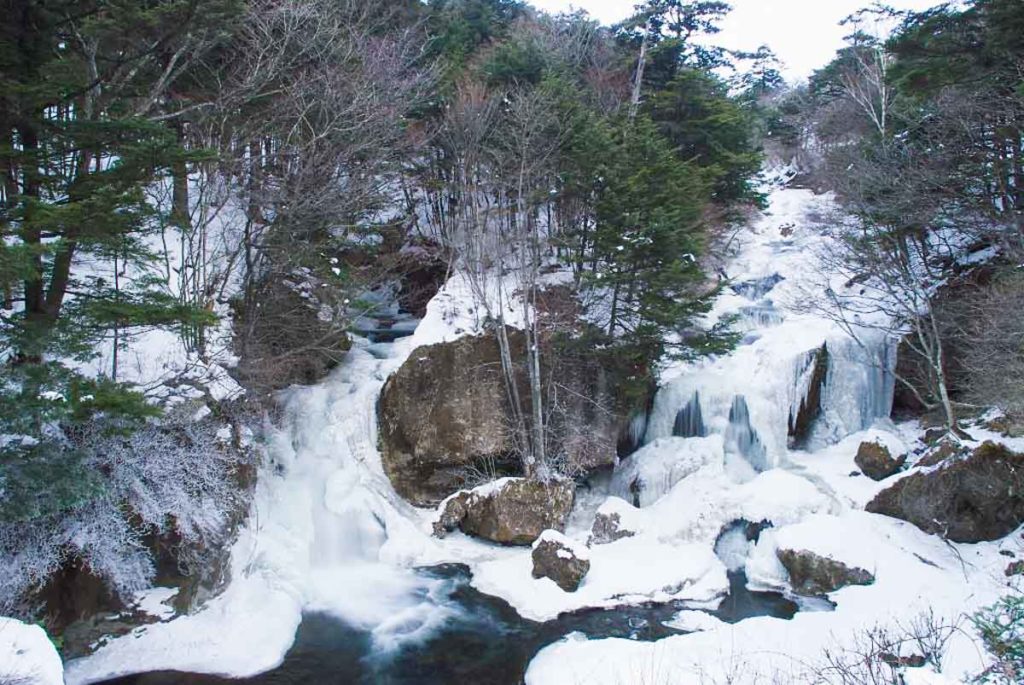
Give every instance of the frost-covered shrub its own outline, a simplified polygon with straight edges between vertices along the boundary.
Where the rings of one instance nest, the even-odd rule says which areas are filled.
[[[987,650],[994,659],[994,664],[977,678],[977,682],[1009,685],[1024,682],[1024,595],[1016,594],[1003,597],[999,602],[978,612],[972,620]]]
[[[193,422],[182,412],[148,423],[131,434],[112,433],[100,423],[90,423],[67,435],[63,449],[76,451],[84,469],[98,478],[94,494],[69,507],[28,519],[0,521],[0,613],[30,616],[36,607],[31,606],[31,593],[41,587],[65,563],[75,558],[120,596],[148,586],[155,572],[154,561],[144,543],[147,536],[175,534],[182,548],[206,549],[223,545],[230,530],[232,512],[237,511],[244,495],[234,474],[244,456],[218,435],[219,424],[208,420]]]

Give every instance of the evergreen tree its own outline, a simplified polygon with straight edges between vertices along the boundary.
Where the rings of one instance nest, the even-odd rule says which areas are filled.
[[[110,377],[86,378],[74,367],[93,358],[95,345],[134,327],[163,327],[209,323],[209,314],[185,306],[144,274],[157,255],[155,237],[162,218],[145,191],[169,178],[172,169],[198,157],[182,148],[176,132],[158,117],[168,91],[193,58],[216,41],[217,23],[237,8],[233,2],[95,0],[90,2],[36,0],[8,2],[0,42],[0,165],[2,175],[0,282],[6,291],[0,336],[7,367],[0,393],[0,433],[18,437],[3,444],[2,477],[12,484],[25,482],[14,474],[38,474],[41,464],[60,463],[59,426],[100,417],[115,424],[153,414],[140,396]],[[54,472],[71,481],[90,482],[69,469]],[[53,484],[55,493],[77,490]],[[17,501],[17,492],[7,489],[5,495]]]
[[[750,112],[729,96],[726,84],[712,74],[692,69],[683,69],[663,90],[653,94],[647,104],[647,111],[678,156],[704,170],[711,181],[715,200],[723,204],[752,197],[751,181],[760,169],[761,155],[753,138],[753,118]]]
[[[609,338],[625,333],[639,346],[649,346],[665,339],[666,333],[679,329],[701,305],[690,289],[702,277],[696,261],[703,241],[702,213],[708,192],[705,176],[694,164],[681,161],[666,144],[655,125],[644,116],[632,122],[619,119],[610,123],[607,135],[610,142],[604,157],[595,208],[596,229],[593,238],[592,271],[587,277],[592,285],[599,286],[609,293],[607,327]]]

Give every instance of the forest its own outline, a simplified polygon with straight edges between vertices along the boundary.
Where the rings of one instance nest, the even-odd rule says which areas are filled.
[[[839,646],[809,642],[785,667],[749,659],[730,675],[635,671],[636,655],[608,648],[607,682],[1019,683],[1024,676],[1024,545],[1024,139],[1024,6],[1017,0],[969,0],[912,12],[875,3],[844,19],[845,45],[805,81],[791,84],[771,47],[734,51],[718,41],[730,4],[712,0],[644,0],[622,23],[605,27],[581,10],[552,14],[515,0],[2,0],[0,38],[0,616],[0,685],[101,682],[147,670],[250,676],[279,667],[313,614],[326,613],[369,636],[395,627],[350,609],[356,595],[412,596],[435,567],[464,565],[473,589],[546,627],[586,609],[675,602],[676,626],[740,588],[767,606],[768,593],[793,604],[793,635],[838,633]],[[536,644],[507,682],[570,683],[607,639],[637,635],[589,632],[576,647],[564,631]],[[275,626],[260,658],[222,645],[179,662],[168,656],[185,636],[235,632],[248,621]],[[424,665],[412,675],[363,671],[339,682],[503,682],[490,671],[449,672]],[[707,625],[639,639],[636,648],[744,631],[748,616]],[[59,651],[57,681],[25,653],[11,625],[36,630]],[[909,592],[897,583],[943,570],[890,626],[872,611]],[[265,587],[266,616],[238,596],[256,577]],[[849,550],[868,538],[894,541],[868,563]],[[812,622],[808,598],[831,605],[835,624]],[[348,577],[409,574],[387,590]],[[338,578],[351,585],[345,601],[323,594]],[[861,585],[879,591],[847,618]]]

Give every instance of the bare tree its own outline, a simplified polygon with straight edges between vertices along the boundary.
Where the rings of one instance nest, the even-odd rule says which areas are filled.
[[[385,275],[370,263],[340,264],[338,257],[378,239],[388,219],[382,211],[396,199],[403,160],[415,152],[416,139],[408,134],[407,114],[427,95],[435,76],[432,66],[422,64],[422,50],[426,37],[418,26],[397,22],[395,8],[364,0],[261,0],[249,4],[231,50],[240,58],[229,65],[211,64],[210,69],[222,83],[212,107],[201,111],[192,127],[193,134],[224,152],[219,167],[234,178],[247,206],[239,256],[244,272],[241,326],[236,327],[239,343],[274,378],[282,376],[272,368],[279,361],[283,368],[305,355],[341,355],[343,334],[360,311],[352,305],[362,292],[380,286]],[[329,282],[337,295],[332,302],[319,301],[306,325],[296,328],[288,290],[304,289],[314,282]],[[285,326],[295,334],[305,329],[309,335],[289,338],[296,346],[274,344]]]
[[[958,344],[957,360],[960,366],[961,382],[967,400],[982,406],[993,405],[1011,416],[1024,417],[1024,312],[1020,305],[1024,300],[1024,277],[1016,269],[1004,273],[999,273],[991,283],[971,288],[966,295],[947,305],[952,309],[950,318],[957,327],[950,335]]]
[[[955,235],[896,229],[885,225],[833,216],[825,230],[829,238],[819,250],[816,281],[804,293],[801,306],[836,322],[865,350],[872,350],[872,338],[878,334],[902,340],[926,372],[925,379],[908,378],[893,370],[897,382],[907,388],[926,409],[941,409],[947,429],[957,433],[957,416],[950,390],[944,324],[936,304],[940,287],[949,275],[949,269],[963,248]]]
[[[849,99],[871,123],[883,141],[890,135],[890,121],[894,98],[894,93],[889,83],[888,73],[891,62],[891,58],[880,44],[853,50],[853,63],[840,78],[845,97]]]

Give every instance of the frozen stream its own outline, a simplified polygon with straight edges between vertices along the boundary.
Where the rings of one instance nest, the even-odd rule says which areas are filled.
[[[67,666],[68,685],[107,682],[146,684],[219,683],[226,677],[255,683],[474,682],[549,684],[635,682],[636,673],[658,666],[652,682],[712,682],[736,660],[761,668],[811,658],[837,636],[849,635],[886,616],[907,619],[924,607],[957,612],[997,595],[1001,561],[996,544],[952,547],[894,520],[861,512],[881,484],[851,476],[853,455],[861,439],[878,439],[901,451],[914,436],[887,421],[892,395],[892,346],[881,338],[857,347],[829,321],[802,312],[799,301],[814,276],[814,252],[824,239],[804,218],[830,201],[805,190],[781,188],[771,193],[769,212],[739,232],[725,272],[730,281],[705,323],[735,316],[746,336],[729,355],[667,369],[651,415],[643,419],[644,446],[609,475],[580,490],[567,535],[585,542],[597,510],[617,512],[635,535],[591,550],[591,570],[577,593],[565,593],[547,579],[532,579],[529,548],[500,548],[456,533],[441,541],[430,536],[432,514],[401,501],[382,472],[376,437],[375,401],[385,380],[418,347],[478,331],[466,284],[455,276],[429,305],[426,317],[411,336],[374,343],[358,339],[344,364],[318,386],[294,389],[286,398],[286,424],[267,447],[274,460],[261,475],[252,516],[233,550],[233,579],[225,592],[196,614],[146,626]],[[774,554],[782,546],[809,549],[873,571],[877,584],[833,592],[834,611],[800,611],[786,597],[789,579]],[[794,440],[792,425],[818,383],[821,409],[804,437]],[[721,535],[739,521],[771,523],[757,541]],[[827,374],[814,372],[821,347],[827,348]]]

